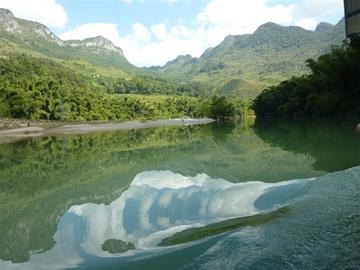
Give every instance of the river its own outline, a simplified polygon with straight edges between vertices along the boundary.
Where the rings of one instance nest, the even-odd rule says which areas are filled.
[[[175,269],[360,269],[360,137],[355,134],[356,121],[313,121],[278,122],[168,127],[102,133],[35,138],[0,145],[0,269]]]

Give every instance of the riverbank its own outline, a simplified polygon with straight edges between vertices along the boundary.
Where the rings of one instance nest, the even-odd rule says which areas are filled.
[[[102,123],[96,122],[74,123],[68,123],[64,124],[60,122],[43,121],[37,122],[28,122],[23,120],[1,119],[0,139],[0,143],[6,143],[23,139],[28,138],[46,136],[66,135],[73,134],[82,134],[98,132],[102,132],[122,130],[141,129],[171,126],[192,125],[201,125],[215,122],[215,119],[205,118],[198,119],[188,118],[177,118],[179,119],[157,120],[117,122],[110,122]]]

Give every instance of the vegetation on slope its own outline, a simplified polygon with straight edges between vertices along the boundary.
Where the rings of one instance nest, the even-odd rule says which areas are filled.
[[[117,47],[110,41],[100,36],[83,40],[84,41],[63,41],[51,32],[46,26],[39,23],[18,18],[16,18],[10,10],[0,8],[0,38],[10,41],[15,44],[17,44],[20,48],[30,50],[49,57],[69,60],[82,59],[90,63],[101,66],[120,68],[127,71],[135,71],[138,69],[127,61],[121,49]]]
[[[74,69],[94,84],[106,88],[107,92],[112,93],[152,94],[183,95],[195,96],[202,95],[205,89],[198,84],[188,83],[176,83],[157,78],[156,74],[134,66],[128,62],[124,55],[122,50],[104,37],[99,36],[82,40],[75,40],[63,41],[51,32],[46,26],[39,23],[25,20],[14,17],[10,10],[0,9],[0,56],[5,58],[10,54],[15,52],[42,58],[53,60],[67,68]]]
[[[352,39],[350,43],[346,43],[341,47],[334,47],[330,53],[321,56],[317,61],[310,59],[306,61],[307,65],[311,69],[311,74],[298,77],[294,77],[279,84],[278,86],[270,87],[264,91],[255,99],[253,107],[258,117],[270,116],[287,116],[291,117],[306,116],[323,116],[360,115],[360,44],[360,40],[358,39]]]
[[[181,95],[192,96],[204,96],[206,91],[204,87],[197,83],[178,83],[172,82],[156,77],[148,75],[139,75],[134,77],[131,79],[119,78],[111,80],[111,84],[108,88],[110,93],[123,94],[143,94],[147,95],[154,94]]]
[[[225,111],[218,110],[217,116],[225,117],[231,117],[245,112],[248,106],[246,102],[233,98],[228,98],[221,103],[210,99],[202,99],[185,96],[146,96],[121,93],[152,94],[156,93],[163,94],[177,94],[182,93],[191,94],[199,89],[193,90],[191,85],[176,85],[163,80],[150,77],[136,77],[131,80],[118,79],[114,80],[103,77],[95,79],[87,77],[73,69],[64,66],[52,60],[33,57],[23,54],[7,54],[0,59],[0,117],[59,120],[63,117],[68,121],[75,120],[120,120],[165,118],[190,116],[195,117],[212,116],[214,111],[211,106],[230,104],[231,110],[222,106]]]
[[[261,26],[251,35],[227,36],[223,42],[214,48],[207,49],[200,58],[193,58],[189,55],[181,56],[174,60],[169,62],[163,67],[153,69],[166,77],[173,77],[180,80],[207,83],[211,81],[208,87],[216,93],[228,95],[235,94],[244,98],[253,98],[266,87],[277,84],[293,75],[300,75],[306,73],[305,59],[312,57],[316,58],[329,51],[331,46],[340,44],[345,37],[343,19],[336,26],[320,24],[316,31],[308,31],[299,27],[285,27],[272,23],[268,23]]]

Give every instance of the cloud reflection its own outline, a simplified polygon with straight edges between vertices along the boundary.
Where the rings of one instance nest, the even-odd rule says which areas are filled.
[[[127,256],[148,250],[163,249],[157,246],[161,240],[187,228],[197,227],[237,217],[250,216],[275,210],[285,205],[300,192],[309,180],[295,180],[276,183],[248,182],[234,184],[222,179],[213,179],[205,174],[200,174],[193,177],[185,176],[168,171],[146,171],[137,175],[128,189],[117,199],[108,205],[89,203],[71,207],[60,220],[57,231],[54,237],[56,244],[54,248],[44,253],[33,254],[30,261],[24,264],[16,265],[0,261],[0,269],[21,269],[26,265],[26,269],[42,269],[45,265],[47,269],[54,269],[67,268],[78,265],[93,256],[105,258],[115,256],[103,250],[102,245],[107,239],[117,239],[134,244],[136,251],[129,251],[118,256]]]

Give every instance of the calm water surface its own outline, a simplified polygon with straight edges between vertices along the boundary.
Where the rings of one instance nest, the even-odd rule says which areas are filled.
[[[353,132],[357,121],[257,123],[253,125],[214,125],[164,128],[104,133],[76,136],[38,138],[0,145],[0,269],[235,269],[360,269],[360,138]]]

